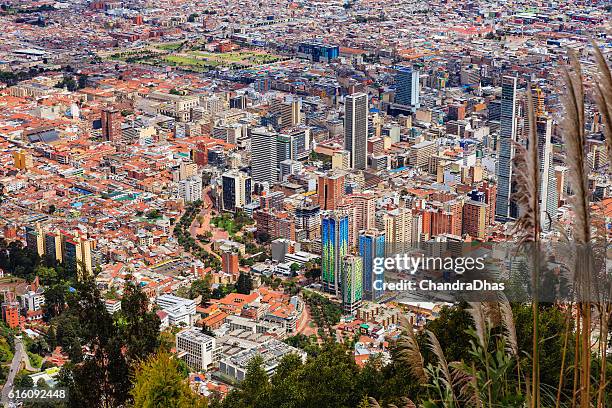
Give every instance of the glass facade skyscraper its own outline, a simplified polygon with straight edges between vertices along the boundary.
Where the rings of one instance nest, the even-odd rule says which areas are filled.
[[[333,213],[323,217],[321,224],[322,260],[322,276],[323,288],[325,291],[339,295],[340,291],[340,282],[343,258],[348,254],[349,228],[349,217]]]
[[[378,275],[373,272],[374,262],[374,258],[385,258],[385,234],[378,231],[364,231],[359,238],[359,254],[363,259],[363,295],[365,300],[375,301],[381,298],[383,293],[381,286],[375,284],[376,281],[384,281],[384,273]]]
[[[517,101],[516,97],[517,89],[517,78],[506,76],[502,81],[501,109],[500,116],[500,128],[498,148],[498,161],[496,170],[498,183],[496,204],[495,211],[496,219],[503,221],[517,217],[518,210],[516,204],[511,201],[512,189],[512,161],[514,157],[515,149],[513,142],[516,141],[517,133]]]
[[[367,149],[368,127],[368,95],[364,93],[357,93],[352,95],[347,96],[345,100],[345,115],[344,119],[345,135],[344,141],[346,150],[350,153],[350,167],[353,169],[363,170],[367,168]]]
[[[417,110],[420,106],[420,102],[419,98],[420,86],[419,80],[420,77],[418,69],[417,69],[403,67],[398,69],[395,78],[396,93],[395,96],[395,103],[402,105],[410,106]]]
[[[350,314],[354,314],[361,305],[363,297],[363,260],[360,256],[348,255],[343,259],[342,275],[341,284],[342,300],[343,312]]]

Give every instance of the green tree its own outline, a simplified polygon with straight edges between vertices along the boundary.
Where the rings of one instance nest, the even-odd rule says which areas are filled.
[[[160,344],[159,332],[160,320],[157,314],[148,310],[149,303],[147,297],[142,291],[140,287],[132,281],[128,281],[125,285],[122,301],[118,319],[119,336],[123,343],[127,348],[127,356],[131,362],[153,353],[159,348]]]
[[[191,391],[181,368],[176,359],[166,352],[160,351],[158,354],[151,356],[138,366],[135,374],[134,387],[131,392],[134,402],[133,404],[134,408],[164,408],[168,407],[185,408],[204,408],[208,405],[206,399],[200,397]]]
[[[69,310],[61,315],[60,319],[67,315],[79,325],[72,328],[71,341],[75,343],[75,347],[85,346],[93,353],[78,364],[71,364],[62,369],[60,384],[69,389],[68,407],[113,407],[122,406],[130,402],[131,383],[125,380],[133,374],[134,362],[147,358],[159,345],[159,320],[155,314],[147,311],[148,301],[137,286],[130,281],[126,286],[122,306],[122,312],[113,317],[107,312],[99,291],[92,277],[75,283],[75,292],[68,297]],[[65,328],[61,324],[57,329],[58,342],[63,339],[59,332]]]
[[[88,75],[86,74],[82,74],[78,76],[78,88],[81,89],[86,87],[87,85]]]
[[[189,296],[191,300],[201,295],[201,305],[208,303],[211,298],[212,294],[211,285],[210,283],[211,279],[210,275],[208,275],[203,279],[199,279],[193,282],[189,291]]]
[[[250,294],[253,288],[253,282],[251,276],[247,273],[241,272],[236,283],[236,289],[238,293],[243,294]]]
[[[300,265],[295,262],[290,265],[290,269],[293,277],[294,276],[297,275],[297,274],[300,270],[301,269]]]
[[[31,378],[27,372],[23,372],[18,374],[14,381],[14,384],[15,388],[32,388],[34,385],[33,379]]]
[[[257,408],[262,407],[260,408],[269,407],[268,403],[271,391],[271,385],[267,374],[263,366],[263,359],[259,356],[255,356],[249,363],[247,367],[247,373],[245,378],[240,384],[234,397],[239,401],[240,401],[239,406],[243,406]],[[231,403],[231,398],[229,402]]]

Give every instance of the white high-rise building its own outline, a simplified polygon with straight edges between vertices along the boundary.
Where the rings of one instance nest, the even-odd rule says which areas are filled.
[[[234,212],[238,208],[242,208],[251,202],[251,177],[237,170],[233,170],[222,174],[222,210]]]
[[[541,180],[540,189],[540,217],[542,228],[547,231],[550,227],[552,222],[556,219],[558,208],[558,203],[557,182],[555,169],[553,163],[553,150],[551,138],[552,132],[552,121],[551,117],[539,116],[536,121],[538,142],[540,166],[540,176]]]
[[[201,328],[191,328],[179,332],[176,336],[176,348],[177,354],[181,359],[185,361],[188,366],[196,371],[203,371],[212,366],[215,359],[214,354],[216,346],[215,338],[202,333]]]
[[[252,170],[251,174],[252,178],[255,182],[267,182],[271,184],[276,182],[278,177],[277,174],[278,170],[277,159],[277,133],[264,127],[253,128],[251,134],[251,166]]]
[[[202,199],[202,179],[198,176],[193,176],[179,182],[178,195],[187,203],[197,201]]]
[[[345,148],[349,153],[350,161],[350,167],[354,169],[358,169],[362,170],[367,168],[367,146],[368,124],[368,96],[364,93],[356,93],[346,97],[345,102],[345,136],[344,140]]]

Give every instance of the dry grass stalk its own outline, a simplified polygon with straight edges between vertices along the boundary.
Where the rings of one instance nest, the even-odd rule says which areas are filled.
[[[428,382],[428,376],[425,370],[423,357],[417,340],[412,327],[406,327],[398,342],[398,358],[410,368],[412,374],[423,384]]]
[[[579,369],[579,389],[574,393],[573,402],[577,396],[581,408],[588,408],[590,404],[591,381],[590,377],[591,357],[590,335],[591,331],[591,304],[588,300],[590,296],[591,278],[591,263],[586,252],[586,247],[591,241],[591,232],[587,164],[585,151],[584,88],[580,63],[574,51],[568,50],[571,67],[571,71],[564,69],[563,73],[567,87],[567,91],[562,97],[565,113],[562,123],[564,138],[567,149],[567,163],[570,169],[570,182],[574,194],[571,201],[574,214],[573,237],[578,246],[578,254],[575,265],[577,283],[580,300],[579,307],[582,322],[577,331],[577,340],[579,337],[579,357],[576,365]]]
[[[599,110],[602,116],[602,121],[605,127],[604,132],[606,143],[606,152],[608,163],[608,172],[612,175],[612,74],[608,65],[601,51],[596,43],[592,41],[593,47],[598,68],[598,76],[596,84],[596,99]]]
[[[450,368],[444,354],[438,339],[433,332],[427,330],[427,334],[429,338],[429,345],[430,349],[434,354],[438,361],[438,367],[440,368],[443,375],[442,381],[445,385],[449,391],[452,397],[454,402],[456,403],[456,397],[454,392],[454,388],[453,379],[451,375]]]

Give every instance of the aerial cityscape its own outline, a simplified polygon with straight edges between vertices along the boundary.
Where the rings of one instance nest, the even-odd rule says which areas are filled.
[[[612,407],[612,55],[612,3],[608,0],[397,1],[187,0],[0,0],[0,404],[4,407],[123,407],[306,408]]]

